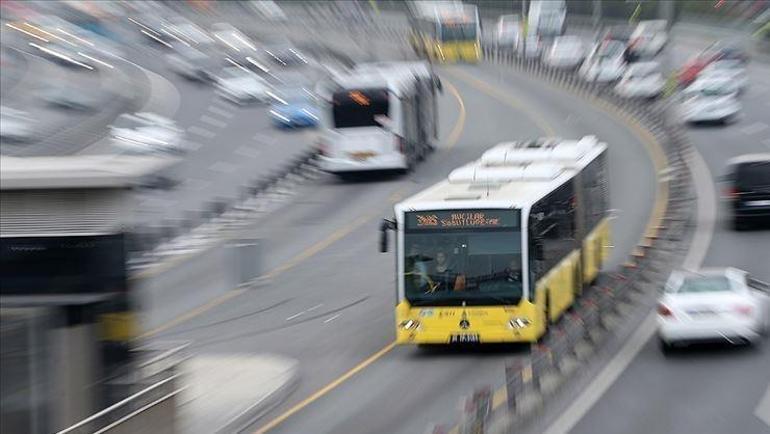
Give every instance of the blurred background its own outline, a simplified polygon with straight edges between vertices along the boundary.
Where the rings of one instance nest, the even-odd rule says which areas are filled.
[[[655,196],[656,174],[640,140],[626,126],[543,82],[510,73],[490,60],[504,55],[560,72],[642,107],[673,103],[673,123],[682,124],[711,171],[717,196],[729,202],[715,211],[714,245],[703,265],[736,265],[768,281],[770,242],[766,226],[753,224],[769,215],[770,141],[770,1],[719,0],[421,1],[393,0],[293,1],[33,1],[1,0],[0,73],[1,239],[0,277],[2,409],[0,428],[3,433],[100,432],[423,432],[437,420],[451,419],[459,395],[480,382],[494,382],[503,359],[527,356],[527,350],[416,353],[392,348],[396,281],[392,257],[375,254],[379,218],[393,216],[393,204],[432,185],[495,144],[544,136],[574,138],[595,134],[610,147],[609,207],[623,212],[614,226],[615,254],[604,264],[607,272],[620,266],[642,233]],[[381,365],[307,413],[305,398],[358,367],[368,366],[373,354]],[[768,351],[750,361],[760,387],[767,382]],[[729,184],[747,162],[758,167],[747,184]],[[749,214],[733,215],[749,194],[756,203]],[[399,391],[418,389],[414,396],[401,398]]]

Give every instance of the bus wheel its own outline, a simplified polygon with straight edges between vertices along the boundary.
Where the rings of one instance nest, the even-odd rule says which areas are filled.
[[[550,317],[549,313],[550,309],[550,303],[549,298],[550,298],[547,294],[546,296],[544,310],[544,329],[543,333],[538,340],[539,343],[543,342],[547,337],[549,333],[550,327]]]

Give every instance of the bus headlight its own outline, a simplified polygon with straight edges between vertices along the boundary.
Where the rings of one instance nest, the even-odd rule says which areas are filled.
[[[402,321],[399,326],[401,329],[408,330],[417,330],[420,326],[420,322],[416,320],[412,320],[411,319],[403,321]]]
[[[509,321],[509,326],[513,329],[522,329],[527,327],[532,323],[526,318],[514,318]]]

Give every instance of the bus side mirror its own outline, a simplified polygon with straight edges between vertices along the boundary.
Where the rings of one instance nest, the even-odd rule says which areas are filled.
[[[380,228],[380,247],[379,249],[382,254],[388,251],[388,231],[396,229],[396,225],[395,221],[387,219],[383,219]]]
[[[532,248],[532,254],[535,260],[541,261],[545,259],[543,241],[540,239],[536,239],[533,241]]]

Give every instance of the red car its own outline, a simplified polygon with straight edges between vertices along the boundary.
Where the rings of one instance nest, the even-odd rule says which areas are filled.
[[[694,82],[700,72],[711,63],[718,60],[738,60],[745,63],[748,62],[748,56],[744,50],[738,46],[734,45],[727,45],[723,43],[717,42],[708,47],[694,57],[687,61],[678,73],[678,80],[681,86],[687,86]]]

